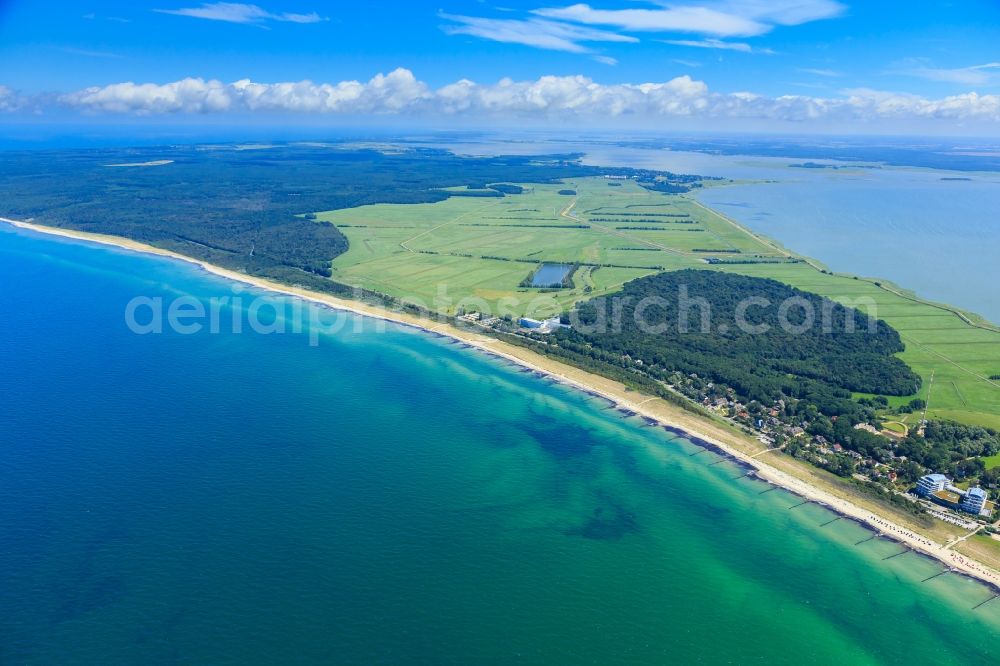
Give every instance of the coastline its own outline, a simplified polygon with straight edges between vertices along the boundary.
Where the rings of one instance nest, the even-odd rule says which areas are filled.
[[[1000,572],[950,549],[951,544],[942,544],[900,525],[872,509],[859,505],[858,501],[839,496],[832,488],[821,487],[787,470],[764,461],[768,451],[751,438],[685,411],[669,402],[627,388],[620,383],[546,357],[531,350],[506,343],[481,333],[351,300],[291,286],[237,272],[167,250],[119,237],[56,228],[0,217],[0,221],[17,228],[74,240],[92,242],[125,250],[177,260],[192,264],[211,274],[274,293],[300,298],[306,301],[335,309],[399,324],[453,339],[468,346],[503,359],[589,394],[609,400],[618,409],[639,415],[649,422],[689,438],[694,444],[719,450],[760,479],[821,505],[917,552],[940,561],[949,569],[987,584],[995,592],[1000,592]],[[785,468],[798,466],[782,464]]]

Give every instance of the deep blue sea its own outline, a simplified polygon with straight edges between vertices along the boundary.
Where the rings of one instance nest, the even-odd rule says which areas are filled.
[[[1000,599],[972,611],[993,592],[950,573],[924,583],[941,565],[911,553],[885,560],[901,548],[870,533],[809,503],[745,477],[741,469],[684,439],[621,414],[604,403],[443,339],[399,327],[322,311],[320,320],[344,325],[310,345],[308,333],[220,332],[137,334],[126,325],[125,310],[133,298],[246,298],[242,305],[219,310],[242,321],[259,291],[241,290],[186,264],[0,228],[0,664],[492,663],[687,664],[994,664],[1000,648]]]

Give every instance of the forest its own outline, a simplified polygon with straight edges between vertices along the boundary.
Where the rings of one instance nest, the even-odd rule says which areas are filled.
[[[985,471],[985,464],[981,458],[990,456],[1000,453],[1000,435],[993,429],[947,421],[930,420],[926,425],[923,438],[912,434],[897,444],[895,450],[896,456],[902,456],[926,469],[944,472],[958,479],[962,479],[972,476],[981,476]],[[1000,481],[995,471],[990,477],[993,482]]]
[[[32,219],[40,224],[127,237],[233,269],[331,291],[341,290],[324,278],[330,276],[330,261],[348,248],[347,238],[333,225],[312,220],[312,212],[380,203],[428,203],[454,196],[508,196],[522,191],[515,183],[551,183],[566,178],[612,173],[630,174],[633,170],[600,168],[582,165],[574,154],[557,156],[466,158],[447,151],[423,148],[382,150],[344,145],[283,145],[279,146],[186,146],[121,149],[8,152],[0,179],[1,214],[18,219]],[[111,166],[168,161],[156,166]]]
[[[644,373],[666,380],[673,372],[692,374],[731,387],[741,398],[771,404],[783,398],[802,400],[815,406],[820,413],[832,416],[855,412],[859,406],[852,398],[852,391],[904,396],[914,393],[920,384],[920,377],[893,354],[904,349],[898,333],[881,320],[870,322],[865,314],[772,280],[704,270],[688,269],[641,278],[628,283],[620,294],[581,303],[571,318],[577,325],[554,334],[560,346],[580,355],[615,364],[627,361],[641,366]],[[808,324],[807,309],[814,313],[812,325]],[[783,313],[782,303],[797,303]],[[747,307],[748,299],[756,299],[752,307]],[[685,298],[691,307],[682,306]]]

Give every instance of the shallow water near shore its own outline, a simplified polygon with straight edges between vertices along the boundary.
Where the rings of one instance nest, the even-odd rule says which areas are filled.
[[[609,408],[608,404],[442,338],[355,317],[313,348],[307,334],[134,334],[125,326],[124,307],[134,296],[233,296],[232,284],[185,264],[0,228],[0,360],[0,663],[214,663],[279,662],[590,663],[930,664],[995,662],[1000,631],[1000,598],[974,611],[993,591],[951,573],[920,583],[943,567],[910,552],[884,561],[902,548],[867,531],[827,510],[742,475],[744,470],[678,436]]]

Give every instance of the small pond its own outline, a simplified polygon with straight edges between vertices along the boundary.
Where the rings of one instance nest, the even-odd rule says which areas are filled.
[[[543,263],[532,276],[531,287],[552,287],[557,285],[561,285],[563,281],[573,268],[573,264],[549,263]]]

